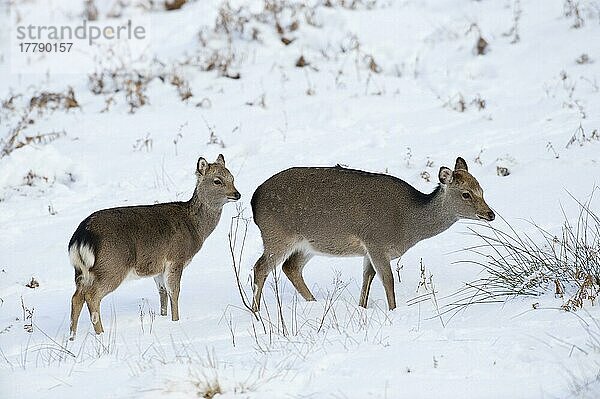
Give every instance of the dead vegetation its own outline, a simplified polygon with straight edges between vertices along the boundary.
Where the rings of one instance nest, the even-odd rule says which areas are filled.
[[[12,151],[30,144],[47,144],[65,135],[66,131],[56,131],[45,133],[39,133],[31,135],[26,135],[23,133],[36,123],[36,120],[41,118],[45,115],[60,110],[67,112],[75,108],[79,108],[79,104],[75,97],[74,91],[70,86],[63,92],[56,92],[42,91],[35,93],[28,98],[21,94],[16,95],[12,94],[6,99],[2,101],[1,115],[8,121],[7,124],[13,123],[8,128],[8,132],[5,137],[0,139],[0,158],[9,155]]]
[[[232,79],[240,79],[241,76],[239,72],[231,71],[237,63],[237,58],[234,52],[229,48],[225,49],[213,49],[208,56],[204,59],[200,65],[201,70],[206,71],[217,71],[220,76]]]
[[[419,305],[425,302],[430,302],[433,306],[436,312],[436,316],[439,320],[442,326],[445,327],[445,323],[441,313],[436,290],[434,283],[433,274],[427,271],[422,259],[420,259],[420,278],[416,290],[416,296],[407,301],[407,306]]]
[[[580,76],[578,81],[571,74],[564,70],[563,70],[551,81],[544,84],[544,90],[547,97],[560,101],[563,108],[571,109],[577,112],[580,119],[587,119],[587,111],[585,108],[585,103],[580,96],[582,94],[577,89],[579,81],[583,81],[589,83],[595,93],[598,89],[597,82],[584,76]]]
[[[519,43],[520,37],[519,31],[522,12],[521,4],[520,0],[513,0],[513,23],[510,29],[506,32],[502,34],[502,36],[511,38],[511,44]]]
[[[62,131],[55,131],[43,134],[39,134],[32,136],[25,135],[22,139],[15,144],[15,149],[17,149],[25,146],[31,144],[44,145],[52,142],[66,135],[66,133],[63,129]]]
[[[164,6],[165,10],[170,11],[177,10],[187,3],[187,0],[165,0],[164,2]]]
[[[130,113],[134,113],[140,108],[148,104],[150,100],[147,93],[151,83],[157,81],[170,84],[175,88],[181,101],[188,101],[193,95],[189,82],[185,77],[182,69],[189,64],[189,59],[179,64],[179,62],[169,65],[155,58],[148,62],[143,59],[131,60],[126,60],[115,56],[110,64],[100,63],[96,71],[88,75],[88,86],[91,92],[96,95],[103,95],[105,99],[105,108],[100,112],[108,112],[113,105],[118,104],[120,98],[125,100]]]
[[[570,139],[567,143],[565,147],[567,149],[571,146],[575,144],[582,146],[587,143],[595,141],[600,143],[600,133],[597,128],[586,134],[586,132],[581,123],[580,123]]]
[[[323,4],[327,7],[340,7],[346,9],[352,10],[363,9],[373,9],[379,6],[381,2],[380,0],[324,0]]]
[[[97,6],[96,7],[97,0],[84,0],[84,6],[83,17],[90,21],[95,21],[101,18],[119,18],[132,9],[145,11],[146,12],[166,12],[179,10],[185,5],[193,1],[194,0],[120,0],[111,2],[109,9],[102,7],[101,8],[104,12],[101,14]]]
[[[147,133],[144,137],[140,138],[137,139],[133,146],[133,150],[137,152],[145,151],[146,152],[151,152],[152,150],[153,144],[153,140],[150,135],[150,133]]]
[[[96,21],[98,18],[98,10],[95,3],[95,0],[84,0],[84,10],[83,14],[84,18],[88,20],[89,21]]]
[[[29,186],[33,186],[38,182],[47,183],[49,182],[49,178],[45,176],[40,175],[31,170],[29,170],[27,174],[23,177],[23,184]]]
[[[480,28],[477,23],[472,23],[466,33],[467,34],[474,32],[476,33],[476,43],[473,50],[474,54],[479,56],[487,54],[489,50],[489,44],[487,40],[483,38],[482,33]]]
[[[579,1],[575,0],[565,0],[563,4],[564,16],[572,19],[572,23],[571,28],[578,29],[584,26],[584,20],[582,16],[582,10]]]
[[[448,97],[445,101],[438,94],[438,99],[443,102],[442,106],[445,108],[448,108],[460,113],[466,112],[468,109],[473,108],[479,111],[486,109],[487,105],[486,99],[482,98],[480,94],[475,95],[470,98],[467,98],[460,92]]]
[[[507,167],[501,166],[497,166],[496,168],[496,172],[498,176],[504,177],[510,175],[510,171]]]
[[[35,311],[35,308],[30,308],[26,306],[22,296],[21,298],[22,318],[24,331],[30,334],[34,332],[34,323],[33,319]]]
[[[593,63],[593,61],[589,56],[587,53],[582,53],[575,61],[576,63],[580,65],[589,64]]]
[[[302,54],[297,60],[295,64],[296,67],[301,68],[305,67],[310,65],[310,63],[306,61],[306,60]]]
[[[101,68],[96,72],[91,73],[88,77],[88,86],[91,92],[96,95],[104,95],[107,99],[110,98],[110,103],[106,100],[107,110],[112,103],[116,102],[115,97],[118,93],[123,95],[129,107],[129,112],[133,113],[148,102],[148,98],[146,92],[148,84],[158,76],[150,72],[146,71],[131,69],[127,68],[124,64],[111,68]]]
[[[581,29],[586,23],[591,22],[600,23],[600,4],[595,0],[563,0],[563,16],[571,20],[571,29]]]
[[[104,96],[105,105],[101,112],[106,112],[124,100],[131,114],[149,103],[148,87],[157,79],[164,83],[167,82],[175,87],[181,101],[187,101],[193,97],[193,91],[183,72],[188,68],[209,72],[216,72],[219,76],[235,80],[241,78],[240,66],[247,59],[248,43],[263,43],[263,35],[276,35],[283,46],[292,46],[299,38],[298,32],[305,26],[320,27],[316,18],[318,7],[338,7],[351,10],[362,8],[369,9],[378,6],[378,2],[361,0],[317,2],[313,4],[295,0],[263,0],[262,9],[256,11],[245,5],[234,6],[228,1],[222,1],[212,26],[204,26],[200,28],[198,35],[200,45],[196,52],[168,65],[156,59],[148,61],[141,58],[136,60],[126,59],[118,55],[114,49],[107,50],[110,55],[109,60],[97,60],[97,70],[88,76],[88,86],[93,94]],[[371,53],[363,51],[358,40],[352,40],[348,49],[342,44],[340,52],[355,56],[357,65],[373,74],[380,74],[384,70]],[[184,0],[167,0],[162,3],[167,11],[178,10],[188,2]],[[303,54],[294,63],[299,68],[308,67],[315,71],[319,70],[314,62],[307,62],[307,56]],[[151,11],[156,9],[156,3],[138,5]],[[204,107],[208,102],[203,100],[195,105]],[[94,5],[94,1],[86,2],[88,10]],[[315,93],[313,89],[306,92],[310,94]],[[380,95],[382,90],[375,90]]]
[[[175,71],[171,73],[169,78],[171,85],[175,86],[180,97],[181,101],[185,101],[189,99],[189,98],[193,96],[189,83],[180,73]]]
[[[228,1],[224,1],[219,9],[214,25],[213,32],[218,35],[221,34],[225,35],[229,43],[233,42],[235,39],[252,40],[258,40],[259,29],[247,25],[252,20],[257,18],[247,7],[243,6],[234,9]]]
[[[25,286],[29,288],[34,289],[39,287],[39,282],[34,278],[36,277],[32,277],[31,279]]]
[[[518,163],[515,158],[509,154],[504,154],[506,155],[496,158],[496,174],[501,177],[509,176],[512,172],[512,167]]]
[[[138,303],[139,315],[140,329],[142,334],[146,333],[151,334],[153,333],[153,328],[156,317],[156,313],[153,307],[146,298],[142,298],[139,304]]]
[[[216,145],[220,147],[221,148],[226,148],[225,144],[221,138],[216,134],[215,127],[210,125],[204,118],[204,121],[207,129],[209,132],[209,138],[206,144],[209,145]]]
[[[194,59],[190,60],[190,65],[198,65],[203,71],[218,71],[220,76],[236,79],[241,77],[239,70],[241,63],[244,59],[243,53],[245,48],[241,44],[256,43],[263,43],[266,35],[275,35],[283,46],[292,46],[300,39],[299,32],[306,26],[318,28],[322,25],[317,19],[317,12],[320,7],[338,7],[351,10],[362,8],[370,9],[378,6],[378,2],[357,0],[349,1],[333,1],[310,3],[293,0],[264,0],[261,10],[257,12],[244,5],[233,7],[229,1],[224,1],[218,11],[214,26],[200,28],[199,37],[202,48]],[[344,53],[355,54],[357,64],[376,74],[384,70],[376,61],[374,56],[362,50],[358,41],[354,39],[349,47],[342,43],[336,50]],[[307,54],[301,54],[295,61],[295,65],[300,68],[309,67],[314,70],[319,70],[314,61],[309,62]],[[321,51],[320,56],[327,58],[332,57],[325,51]]]
[[[578,206],[578,218],[572,223],[563,210],[563,223],[559,232],[554,233],[536,224],[533,224],[535,236],[518,231],[505,220],[503,229],[488,225],[471,228],[471,232],[481,243],[465,249],[477,258],[460,262],[480,266],[487,273],[486,277],[466,284],[465,288],[449,297],[451,301],[445,308],[443,313],[455,313],[473,304],[498,303],[519,296],[537,296],[550,293],[563,300],[562,309],[573,311],[583,308],[586,304],[595,305],[600,291],[600,217],[593,209],[592,195],[587,202],[576,201]]]
[[[249,106],[257,106],[261,108],[266,109],[267,108],[266,101],[266,95],[267,94],[263,93],[256,99],[251,101],[247,101],[245,104]]]

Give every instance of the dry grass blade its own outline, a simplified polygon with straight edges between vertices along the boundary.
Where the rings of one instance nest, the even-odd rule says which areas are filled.
[[[253,314],[251,299],[245,291],[241,281],[241,266],[248,228],[249,219],[244,217],[243,210],[240,205],[237,205],[237,214],[232,217],[229,230],[228,237],[231,260],[237,286],[240,297],[245,308]]]

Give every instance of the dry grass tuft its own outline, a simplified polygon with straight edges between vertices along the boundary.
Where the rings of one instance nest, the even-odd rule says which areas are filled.
[[[177,10],[187,3],[187,0],[166,0],[164,3],[165,10],[170,11]]]
[[[195,383],[195,385],[198,391],[197,393],[198,397],[207,399],[211,399],[218,395],[222,394],[221,386],[219,385],[219,381],[215,379],[216,380],[211,380],[199,381]]]
[[[475,260],[461,261],[482,267],[488,276],[466,284],[465,288],[450,296],[452,302],[445,307],[444,313],[459,311],[473,304],[501,302],[519,296],[536,296],[549,293],[564,299],[562,309],[572,311],[580,309],[586,304],[594,305],[600,293],[600,217],[592,208],[592,196],[588,202],[577,202],[579,209],[578,218],[572,223],[563,211],[563,223],[559,234],[554,234],[534,223],[536,239],[525,233],[517,232],[515,228],[503,219],[505,226],[503,230],[488,224],[479,229],[470,230],[482,243],[465,250],[478,256]]]
[[[34,289],[39,287],[39,283],[33,276],[28,284],[24,285],[29,288]]]
[[[75,97],[74,91],[70,86],[63,92],[53,92],[43,91],[36,93],[27,100],[23,95],[16,95],[12,94],[6,99],[2,101],[1,113],[8,121],[14,121],[14,125],[8,128],[8,132],[6,136],[0,140],[0,158],[9,155],[12,151],[30,144],[46,144],[55,140],[66,134],[65,131],[45,133],[39,133],[35,135],[22,137],[25,130],[30,126],[36,124],[36,119],[41,117],[45,114],[59,110],[63,110],[67,112],[72,109],[80,107]],[[24,100],[19,104],[19,100]]]

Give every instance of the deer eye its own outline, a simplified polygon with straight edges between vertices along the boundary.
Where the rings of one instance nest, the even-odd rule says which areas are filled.
[[[213,181],[215,185],[221,185],[224,183],[219,179],[214,179],[214,181]]]
[[[463,192],[462,194],[462,198],[466,200],[468,200],[472,198],[471,194],[468,192]]]

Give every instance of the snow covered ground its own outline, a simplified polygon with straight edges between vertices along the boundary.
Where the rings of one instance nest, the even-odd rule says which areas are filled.
[[[357,307],[362,271],[360,258],[313,258],[304,274],[318,301],[305,304],[285,278],[279,281],[285,334],[278,316],[272,276],[266,285],[262,324],[244,309],[233,272],[228,236],[235,205],[226,205],[220,224],[183,274],[179,323],[158,315],[158,298],[153,279],[129,281],[103,300],[104,335],[95,337],[86,311],[82,312],[77,340],[67,341],[73,274],[65,248],[78,223],[95,209],[186,199],[193,193],[195,160],[202,155],[211,161],[222,152],[236,180],[245,217],[250,217],[249,201],[255,188],[269,176],[292,165],[342,165],[395,175],[428,193],[435,187],[437,170],[462,155],[485,191],[487,203],[521,232],[535,232],[528,220],[558,234],[563,220],[561,205],[570,221],[578,217],[574,198],[586,200],[600,181],[600,116],[600,2],[578,1],[579,20],[563,0],[306,1],[229,1],[192,1],[169,13],[156,1],[97,2],[99,23],[145,22],[151,37],[143,57],[133,56],[120,47],[80,48],[69,62],[117,72],[119,91],[112,92],[108,74],[99,95],[90,71],[34,73],[11,66],[11,18],[81,22],[84,1],[32,0],[2,6],[0,70],[0,143],[4,147],[33,97],[43,91],[66,93],[70,86],[79,107],[34,108],[16,140],[26,144],[0,157],[0,394],[3,398],[138,397],[208,397],[219,389],[222,397],[265,398],[552,398],[600,396],[600,346],[594,342],[600,310],[590,305],[575,313],[558,310],[565,300],[551,294],[471,307],[453,317],[437,317],[450,295],[483,275],[480,267],[458,262],[475,256],[459,250],[478,243],[465,221],[411,249],[400,261],[401,282],[396,281],[397,309],[388,313],[380,281],[374,281],[368,310]],[[248,277],[262,247],[258,228],[250,221],[240,267],[242,287],[249,293]],[[435,286],[437,305],[430,294],[418,304],[421,261]],[[36,69],[51,68],[52,55],[31,57]],[[141,80],[141,91],[125,96],[126,79]],[[480,36],[488,43],[478,56],[476,47]],[[499,176],[497,167],[509,169],[509,176]],[[27,288],[33,276],[40,286]]]

